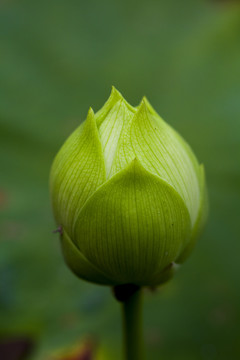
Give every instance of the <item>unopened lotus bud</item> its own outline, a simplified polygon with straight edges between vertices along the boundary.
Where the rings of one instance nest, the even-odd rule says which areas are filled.
[[[205,222],[207,209],[204,169],[198,162],[190,147],[176,131],[161,119],[144,97],[138,107],[130,106],[114,87],[107,102],[95,115],[91,108],[86,119],[65,142],[54,160],[50,176],[52,204],[57,225],[61,228],[61,245],[66,262],[76,275],[86,280],[100,284],[115,285],[130,283],[142,286],[155,286],[167,280],[177,265],[183,262],[190,252]]]

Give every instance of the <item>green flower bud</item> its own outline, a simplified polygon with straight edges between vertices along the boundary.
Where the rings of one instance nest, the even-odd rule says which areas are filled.
[[[65,260],[74,273],[81,278],[95,283],[113,285],[132,283],[142,286],[155,286],[167,280],[172,274],[177,265],[183,262],[190,252],[205,222],[207,211],[207,202],[204,171],[190,148],[180,135],[161,119],[148,102],[145,97],[136,109],[129,104],[114,87],[106,105],[95,114],[90,108],[87,118],[66,141],[55,158],[50,176],[52,204],[57,223],[61,228],[61,243]]]

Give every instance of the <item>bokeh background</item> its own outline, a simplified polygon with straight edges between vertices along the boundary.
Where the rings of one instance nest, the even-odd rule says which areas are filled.
[[[62,258],[57,234],[52,233],[55,227],[50,205],[48,189],[49,170],[55,154],[68,135],[85,119],[89,105],[97,112],[109,95],[114,84],[132,105],[137,105],[143,95],[147,96],[159,114],[181,133],[193,148],[199,160],[205,164],[210,198],[210,213],[208,225],[193,254],[172,281],[154,293],[145,292],[144,317],[147,359],[187,360],[240,359],[240,123],[240,5],[238,1],[163,0],[131,1],[91,0],[87,1],[71,0],[0,0],[0,217],[0,340],[24,337],[34,342],[34,351],[28,359],[46,360],[61,349],[67,349],[90,337],[98,343],[102,359],[121,359],[121,321],[119,305],[113,298],[109,289],[79,281],[66,267]]]

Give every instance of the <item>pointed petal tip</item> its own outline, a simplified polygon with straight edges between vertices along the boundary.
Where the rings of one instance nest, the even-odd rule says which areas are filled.
[[[120,101],[121,100],[126,107],[131,111],[134,113],[136,112],[136,108],[134,107],[129,103],[128,102],[121,93],[121,92],[118,91],[115,86],[112,85],[112,88],[111,93],[109,98],[113,99],[113,105],[118,101]]]
[[[143,101],[145,105],[149,112],[153,114],[156,114],[156,112],[150,103],[146,96],[145,95],[142,99],[142,103]]]
[[[107,115],[114,107],[117,103],[120,106],[126,107],[133,115],[136,113],[137,109],[127,102],[127,101],[123,96],[116,88],[117,87],[113,86],[112,87],[110,95],[107,100],[103,106],[95,115],[96,122],[98,127],[99,127],[104,120]]]
[[[119,92],[113,85],[112,88],[110,95],[107,100],[102,107],[102,108],[99,109],[95,116],[96,117],[96,121],[98,125],[99,126],[106,116],[111,110],[117,102],[123,99],[122,95]]]
[[[115,86],[112,85],[111,92],[108,100],[110,100],[114,103],[115,103],[120,100],[123,100],[124,99],[121,93],[117,90]]]
[[[137,157],[134,157],[132,161],[130,162],[126,168],[127,171],[136,173],[137,172],[142,172],[146,173],[147,171],[143,166],[140,161]]]
[[[153,108],[149,101],[148,100],[146,96],[143,96],[143,97],[138,107],[138,109],[146,109],[146,111],[151,112],[149,113],[155,114],[156,112]]]
[[[89,117],[90,115],[90,117],[94,116],[94,111],[91,106],[88,111],[87,117]]]
[[[153,114],[151,110],[150,111],[147,101],[148,100],[144,97],[143,97],[140,103],[136,108],[136,112],[133,119],[133,124],[136,123],[141,122],[150,121],[151,117],[152,113]]]
[[[147,112],[148,110],[146,99],[147,98],[143,97],[138,107],[137,108],[137,113],[135,114],[139,114],[141,113],[143,114]]]
[[[131,167],[135,169],[137,168],[141,168],[142,166],[138,158],[136,157],[134,157],[134,158],[129,165],[131,165],[128,167]]]
[[[91,123],[93,120],[95,115],[93,109],[90,107],[88,111],[86,121],[87,123]]]
[[[147,105],[148,103],[147,97],[145,96],[143,96],[142,101],[143,102]]]
[[[144,104],[146,107],[148,102],[146,97],[144,96],[143,95],[141,102],[140,101],[140,106],[143,106]]]

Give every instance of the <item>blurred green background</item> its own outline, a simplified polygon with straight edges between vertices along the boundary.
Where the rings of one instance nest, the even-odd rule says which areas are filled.
[[[0,234],[0,336],[26,335],[34,338],[37,345],[32,360],[44,360],[57,349],[70,346],[92,333],[109,355],[109,359],[121,359],[121,321],[118,303],[114,300],[109,289],[79,281],[65,266],[61,254],[57,235],[51,233],[55,226],[51,211],[48,190],[49,170],[54,156],[67,136],[83,121],[90,105],[96,112],[110,95],[111,85],[115,85],[131,104],[137,105],[145,94],[160,115],[179,131],[190,144],[206,169],[211,209],[208,225],[191,258],[187,261],[173,280],[153,294],[149,292],[145,293],[144,316],[147,359],[187,360],[240,359],[239,341],[240,337],[240,75],[240,6],[238,1],[159,0],[137,1],[22,0],[0,0],[0,209],[1,213]]]

